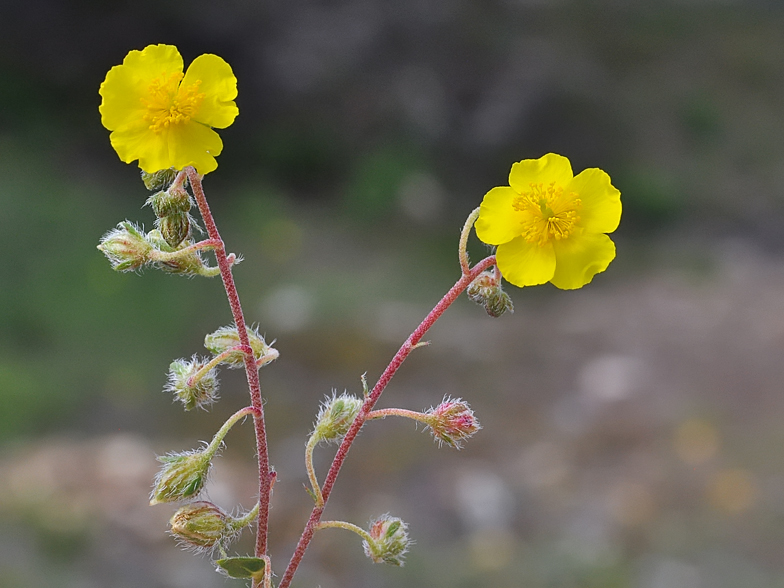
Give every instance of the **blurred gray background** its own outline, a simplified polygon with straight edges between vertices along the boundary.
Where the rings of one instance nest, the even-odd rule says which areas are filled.
[[[509,287],[516,313],[494,321],[466,299],[458,301],[401,369],[379,405],[424,410],[449,395],[468,399],[485,428],[460,452],[438,447],[411,423],[393,419],[368,424],[352,450],[325,516],[361,524],[386,511],[406,519],[416,543],[403,569],[374,565],[362,555],[359,538],[334,529],[318,534],[294,584],[298,587],[575,588],[783,588],[784,572],[784,8],[779,2],[598,0],[190,1],[0,0],[0,559],[0,588],[207,588],[244,585],[213,573],[209,559],[182,552],[164,532],[174,507],[146,505],[157,454],[194,447],[248,400],[241,372],[222,372],[222,401],[209,412],[184,413],[162,390],[169,361],[202,352],[203,335],[231,321],[220,281],[114,273],[95,246],[102,234],[123,219],[153,224],[136,166],[120,163],[100,123],[98,87],[111,66],[150,43],[175,43],[188,63],[201,53],[217,53],[231,64],[239,81],[239,118],[221,134],[226,148],[204,184],[229,250],[246,256],[235,273],[247,316],[281,351],[281,358],[262,372],[273,464],[279,473],[271,516],[274,569],[282,574],[312,503],[305,492],[304,445],[320,400],[333,389],[360,393],[360,374],[374,382],[401,342],[459,276],[456,249],[460,226],[488,189],[505,183],[512,162],[553,151],[569,156],[575,170],[601,166],[621,191],[624,207],[615,262],[581,291]],[[206,494],[228,510],[254,504],[254,453],[251,426],[232,431]],[[323,477],[333,449],[318,449],[317,467]],[[472,239],[475,260],[488,250]],[[236,552],[252,549],[247,531]]]

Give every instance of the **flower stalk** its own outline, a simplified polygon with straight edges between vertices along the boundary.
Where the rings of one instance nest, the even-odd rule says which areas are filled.
[[[254,420],[259,472],[259,501],[258,528],[255,549],[256,557],[266,556],[267,545],[270,497],[274,474],[270,466],[263,407],[258,369],[253,354],[245,354],[245,369],[252,406],[255,410]],[[189,166],[179,173],[174,183],[183,183],[186,174],[191,185],[193,193],[209,238],[216,242],[214,252],[241,344],[244,348],[251,348],[243,311],[232,273],[232,263],[227,256],[224,243],[217,228],[202,187],[202,176],[194,168]]]

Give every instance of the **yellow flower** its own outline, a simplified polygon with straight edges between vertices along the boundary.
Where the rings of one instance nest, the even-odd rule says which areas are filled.
[[[509,178],[510,186],[493,188],[484,196],[476,226],[477,236],[486,243],[498,246],[496,255],[499,270],[509,282],[520,287],[550,282],[560,289],[577,289],[590,282],[595,274],[604,271],[615,256],[615,245],[607,235],[617,229],[621,214],[620,192],[611,184],[609,176],[598,168],[586,169],[574,177],[568,158],[550,153],[537,160],[526,160],[513,164]]]
[[[222,150],[223,145],[219,135],[210,127],[223,128],[230,126],[239,112],[234,100],[237,95],[237,81],[228,63],[216,55],[207,54],[197,57],[183,75],[183,60],[176,47],[162,44],[148,46],[142,51],[132,50],[119,65],[110,70],[100,88],[102,124],[112,132],[110,136],[111,143],[121,160],[128,163],[138,159],[141,169],[149,173],[172,167],[182,169],[187,166],[194,166],[201,175],[217,169],[216,157]]]

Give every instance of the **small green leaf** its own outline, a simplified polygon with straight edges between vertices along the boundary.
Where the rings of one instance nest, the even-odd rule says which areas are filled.
[[[263,576],[265,565],[265,561],[260,558],[245,556],[247,557],[236,557],[220,559],[216,561],[217,565],[230,577],[235,578],[253,578],[257,579]]]
[[[315,503],[318,503],[318,500],[315,494],[311,489],[306,486],[305,485],[305,489],[307,493],[308,493]]]

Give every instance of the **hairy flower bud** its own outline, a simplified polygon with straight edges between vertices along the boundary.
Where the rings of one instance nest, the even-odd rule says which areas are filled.
[[[199,372],[207,365],[207,360],[200,360],[195,354],[191,360],[179,359],[172,362],[169,367],[168,381],[164,388],[165,391],[173,393],[176,399],[183,403],[186,411],[197,407],[204,408],[215,402],[218,398],[218,387],[217,370],[212,368],[199,375]]]
[[[124,221],[118,224],[117,228],[113,229],[104,235],[98,247],[110,261],[113,269],[117,271],[133,271],[140,268],[149,261],[149,257],[153,247],[139,227],[128,221]]]
[[[182,188],[170,189],[164,191],[160,191],[150,196],[146,202],[150,206],[157,217],[161,217],[177,213],[186,213],[192,208],[192,200],[189,194]]]
[[[169,521],[172,535],[179,541],[198,550],[208,549],[213,547],[224,539],[228,539],[234,532],[230,525],[231,517],[218,506],[208,501],[197,501],[185,505],[176,511]]]
[[[485,271],[480,274],[469,286],[466,291],[469,298],[476,303],[482,305],[489,316],[497,318],[504,314],[507,311],[514,313],[513,304],[510,297],[503,291],[500,281],[495,276],[493,272]]]
[[[407,524],[399,518],[386,514],[375,520],[371,521],[369,531],[372,541],[364,540],[363,545],[365,554],[376,563],[386,563],[399,566],[403,566],[403,556],[408,550],[412,542],[407,533]]]
[[[190,235],[191,224],[192,218],[188,213],[179,212],[160,217],[156,220],[156,224],[167,244],[174,248],[181,244]]]
[[[206,335],[204,344],[207,349],[217,355],[221,354],[241,345],[237,328],[233,326],[220,327],[213,333]],[[272,361],[278,357],[278,351],[271,347],[258,332],[258,327],[252,328],[246,326],[249,342],[252,349],[256,363],[263,365]],[[221,361],[231,368],[240,368],[244,366],[245,354],[239,349],[235,349]]]
[[[474,435],[481,427],[469,405],[459,398],[453,399],[446,397],[437,407],[429,409],[426,413],[428,417],[427,424],[436,440],[441,443],[460,449],[463,441]]]
[[[338,397],[334,391],[332,397],[327,397],[322,403],[314,427],[313,436],[317,441],[338,442],[344,437],[360,410],[363,401],[345,392]]]
[[[174,453],[157,457],[163,465],[156,477],[150,503],[152,505],[165,502],[174,502],[187,499],[197,495],[204,486],[211,463],[209,456],[205,450],[182,453]]]
[[[149,173],[141,170],[141,177],[147,189],[151,191],[162,190],[167,189],[175,179],[177,172],[173,167],[168,169],[164,169],[153,173]]]

